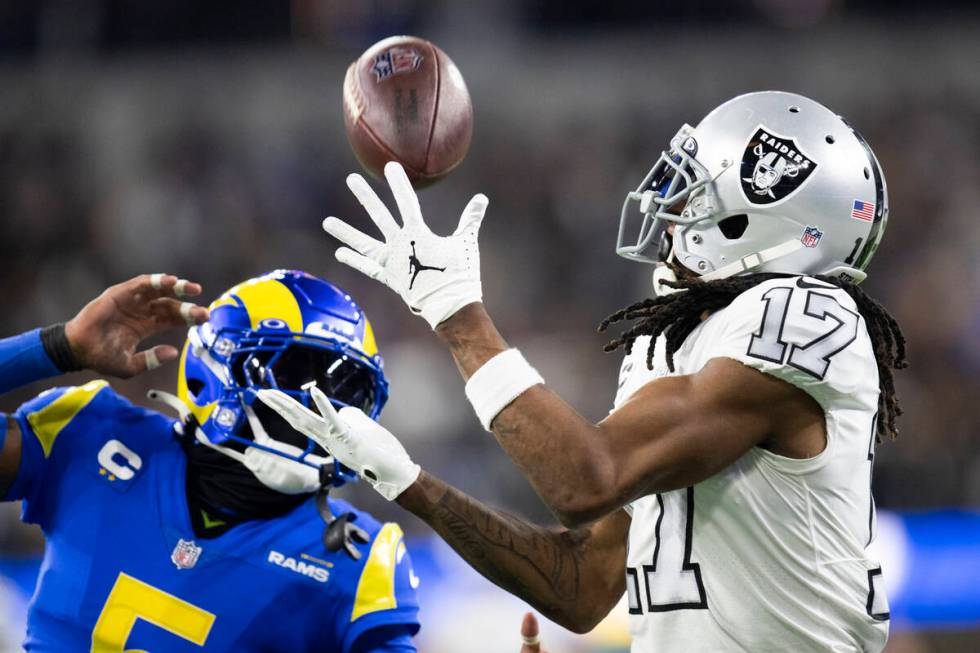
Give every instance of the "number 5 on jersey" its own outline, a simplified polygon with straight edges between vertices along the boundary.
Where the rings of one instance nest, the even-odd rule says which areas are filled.
[[[202,647],[209,635],[215,619],[215,615],[143,582],[124,573],[120,573],[107,599],[93,631],[91,653],[141,653],[125,649],[126,642],[138,619],[143,619],[166,631]]]

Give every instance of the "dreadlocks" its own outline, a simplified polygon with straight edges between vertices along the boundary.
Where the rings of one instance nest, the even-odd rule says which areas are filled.
[[[674,354],[706,315],[726,307],[741,293],[767,280],[788,276],[780,273],[759,273],[704,282],[696,278],[690,278],[661,282],[669,287],[686,291],[644,300],[617,311],[602,321],[598,331],[603,332],[612,324],[628,320],[634,321],[631,327],[605,345],[604,350],[609,353],[621,347],[629,354],[638,336],[651,336],[646,358],[647,366],[651,368],[656,343],[659,336],[664,333],[666,344],[666,360],[670,371],[674,372]],[[854,283],[823,275],[811,275],[816,279],[843,289],[855,302],[860,313],[866,324],[873,348],[879,374],[879,406],[876,438],[879,443],[887,436],[894,440],[898,433],[896,421],[902,410],[895,392],[893,370],[907,368],[905,339],[897,322],[880,303],[869,296]]]

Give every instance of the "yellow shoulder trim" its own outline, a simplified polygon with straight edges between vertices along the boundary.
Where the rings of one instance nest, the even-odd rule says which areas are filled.
[[[42,447],[45,458],[49,457],[55,441],[59,434],[84,407],[104,388],[108,386],[108,382],[104,380],[96,380],[83,385],[69,389],[51,403],[37,411],[28,414],[27,419]]]
[[[373,612],[390,609],[397,607],[395,592],[395,575],[399,549],[403,536],[401,528],[396,523],[386,523],[375,538],[360,578],[358,585],[351,617],[352,622],[365,615]]]

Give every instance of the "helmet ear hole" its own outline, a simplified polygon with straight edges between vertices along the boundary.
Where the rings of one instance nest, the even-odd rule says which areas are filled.
[[[192,396],[196,396],[205,388],[205,384],[202,380],[198,379],[188,379],[187,384],[188,390]]]
[[[744,233],[748,225],[748,217],[744,214],[732,216],[720,221],[718,226],[722,233],[727,239],[734,240],[740,238]]]

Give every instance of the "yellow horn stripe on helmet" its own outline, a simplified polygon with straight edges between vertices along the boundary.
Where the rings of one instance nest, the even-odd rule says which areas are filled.
[[[199,424],[203,425],[207,420],[217,406],[217,402],[212,402],[203,406],[196,404],[191,397],[187,384],[186,375],[186,360],[190,344],[189,340],[184,344],[179,361],[179,367],[177,393],[178,398],[185,404],[194,416]]]
[[[276,279],[264,277],[247,281],[233,287],[211,304],[211,310],[225,304],[232,304],[236,298],[248,313],[252,329],[256,329],[263,320],[270,319],[283,320],[291,331],[299,333],[304,332],[304,325],[300,306],[290,290]]]
[[[372,357],[378,354],[378,348],[372,326],[370,322],[365,315],[365,327],[363,341],[363,352]]]

